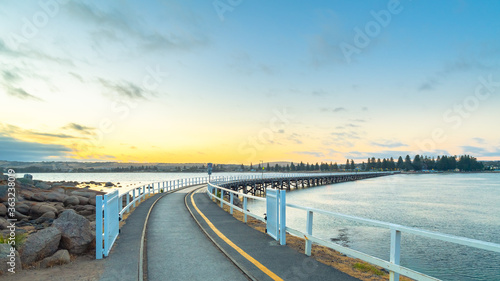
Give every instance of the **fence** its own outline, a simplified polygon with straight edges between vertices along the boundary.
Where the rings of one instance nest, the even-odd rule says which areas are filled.
[[[223,187],[224,183],[208,183],[207,188],[207,193],[210,198],[214,198],[220,201],[221,208],[225,204],[229,206],[231,214],[235,208],[244,214],[244,221],[247,222],[247,214],[267,224],[266,229],[272,229],[276,230],[276,226],[279,225],[279,235],[269,234],[283,245],[286,244],[286,232],[305,239],[306,243],[305,250],[305,254],[310,256],[313,242],[330,248],[347,255],[367,262],[386,269],[390,272],[390,280],[399,280],[399,275],[403,275],[418,280],[440,280],[400,265],[400,261],[401,237],[402,233],[410,233],[419,236],[453,243],[467,246],[479,249],[500,253],[500,244],[493,243],[430,231],[369,219],[302,206],[295,204],[286,203],[286,192],[283,190],[266,191],[267,198],[263,198],[237,192]],[[322,239],[312,234],[314,213],[321,214],[333,217],[368,225],[389,229],[391,237],[390,244],[390,257],[389,261],[384,260]],[[286,226],[286,207],[304,210],[306,214],[306,233]],[[247,210],[247,199],[252,199],[266,202],[266,209],[267,219]],[[234,200],[234,196],[243,197],[243,208],[239,208],[233,204]],[[224,200],[224,193],[229,194],[229,202]],[[275,204],[269,204],[269,202],[274,202],[279,206],[276,208]]]
[[[125,213],[129,213],[131,207],[136,207],[138,203],[146,199],[146,195],[167,192],[187,186],[206,183],[208,182],[208,177],[197,177],[195,178],[190,178],[159,182],[152,183],[137,187],[124,193],[119,195],[119,191],[117,190],[101,196],[96,196],[96,259],[101,259],[109,255],[109,253],[119,233],[119,222]],[[230,179],[227,177],[212,177],[219,183]]]
[[[152,183],[140,186],[120,194],[118,190],[109,193],[101,196],[96,196],[96,259],[101,259],[109,255],[111,249],[119,234],[119,222],[125,213],[129,213],[131,208],[135,208],[137,204],[145,200],[146,195],[167,192],[191,185],[202,184],[209,182],[209,177],[195,177]],[[211,182],[222,184],[226,182],[247,179],[251,179],[276,177],[276,174],[262,174],[260,175],[230,176],[213,176],[210,178]],[[287,174],[279,174],[282,176]]]

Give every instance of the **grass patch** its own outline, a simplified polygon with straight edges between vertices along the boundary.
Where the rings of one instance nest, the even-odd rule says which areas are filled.
[[[353,265],[353,268],[359,270],[363,272],[369,272],[376,275],[381,276],[385,274],[385,273],[376,267],[372,265],[358,262]]]
[[[14,242],[15,242],[13,246],[17,250],[23,245],[28,235],[27,233],[16,233],[15,237],[14,238]],[[8,235],[6,239],[3,235],[0,235],[0,244],[9,244],[10,241]]]

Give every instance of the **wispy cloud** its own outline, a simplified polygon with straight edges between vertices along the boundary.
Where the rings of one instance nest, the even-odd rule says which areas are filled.
[[[183,26],[183,29],[167,29],[151,28],[151,26],[147,26],[148,19],[126,5],[121,5],[117,6],[113,9],[103,9],[99,8],[91,2],[70,1],[66,6],[68,11],[72,14],[75,19],[79,19],[86,24],[90,23],[94,25],[94,30],[90,33],[96,46],[103,46],[107,44],[119,42],[133,42],[145,50],[158,50],[173,49],[181,51],[185,51],[202,46],[207,45],[209,41],[206,35],[201,32],[202,28],[198,18],[187,9],[178,10],[170,9],[166,10],[165,18],[170,22],[179,26]]]
[[[323,112],[331,112],[335,113],[347,111],[348,110],[344,107],[337,107],[333,108],[327,107],[324,107],[320,108],[320,111]]]
[[[486,149],[482,147],[470,146],[461,146],[461,148],[463,152],[463,154],[470,154],[471,156],[478,157],[499,157],[500,159],[500,147],[495,147],[491,149]]]
[[[13,97],[20,98],[18,99],[28,100],[43,101],[42,99],[30,94],[23,89],[21,88],[12,87],[4,84],[3,86],[7,89],[6,90],[7,94]]]
[[[326,155],[323,152],[319,151],[296,151],[292,153],[296,154],[312,156],[319,158],[323,157]]]
[[[147,100],[146,96],[149,94],[152,95],[153,93],[138,86],[128,81],[114,82],[101,78],[98,79],[99,83],[113,93],[126,98],[133,99],[138,99]]]
[[[89,135],[93,135],[96,128],[84,126],[76,123],[69,123],[69,124],[63,127],[63,129],[68,129],[76,131],[83,134]]]
[[[481,59],[477,58],[470,58],[460,57],[455,60],[444,63],[442,69],[436,72],[430,76],[418,86],[418,91],[428,91],[433,90],[440,84],[442,80],[447,79],[451,75],[456,73],[465,72],[473,70],[487,70],[498,69],[498,66],[490,65],[486,63],[483,63]]]
[[[381,147],[389,148],[393,148],[407,146],[406,144],[400,142],[389,140],[382,140],[380,141],[374,141],[370,143],[371,145]]]

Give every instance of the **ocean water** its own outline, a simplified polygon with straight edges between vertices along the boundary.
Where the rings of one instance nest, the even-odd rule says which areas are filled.
[[[292,191],[287,193],[287,202],[336,212],[444,233],[496,243],[500,243],[500,174],[473,173],[475,174],[403,174]],[[402,233],[401,260],[402,265],[443,280],[468,280],[481,281],[500,280],[500,254]],[[390,236],[389,230],[349,222],[318,214],[314,214],[313,234],[320,237],[386,260],[389,260]],[[306,211],[287,208],[287,226],[304,231],[306,224]],[[265,213],[265,207],[261,202],[255,201],[247,205],[252,212]]]

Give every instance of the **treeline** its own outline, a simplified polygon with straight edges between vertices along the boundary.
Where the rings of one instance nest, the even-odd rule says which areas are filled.
[[[368,158],[366,162],[355,164],[352,159],[348,159],[345,164],[329,163],[318,162],[314,164],[301,162],[298,164],[291,163],[286,165],[280,165],[276,164],[273,166],[268,163],[264,168],[259,163],[256,167],[252,164],[248,166],[241,165],[240,171],[253,171],[280,172],[326,172],[349,171],[419,171],[427,170],[442,171],[452,171],[456,170],[465,171],[479,171],[484,170],[484,165],[475,158],[469,155],[455,156],[438,156],[437,158],[417,155],[412,159],[408,154],[404,159],[400,156],[396,162],[393,157],[389,158],[377,159],[374,157]]]
[[[404,159],[400,156],[396,163],[392,157],[389,159],[382,159],[369,158],[365,167],[364,170],[391,170],[414,171],[430,170],[441,171],[451,171],[455,170],[466,171],[477,171],[484,170],[484,165],[480,162],[478,162],[476,158],[469,155],[453,156],[438,156],[437,158],[417,155],[412,160],[408,154]]]

